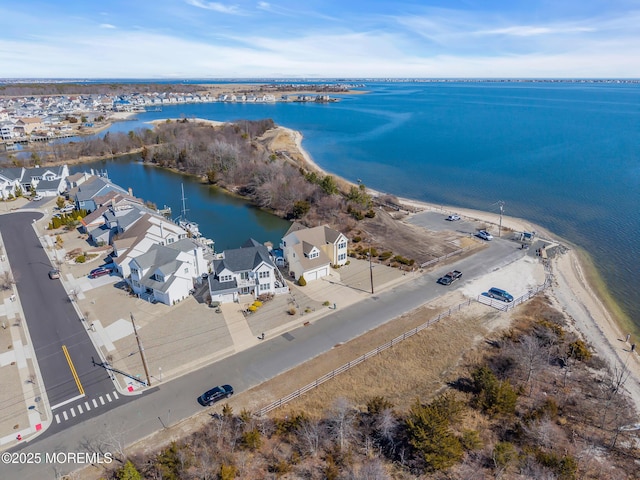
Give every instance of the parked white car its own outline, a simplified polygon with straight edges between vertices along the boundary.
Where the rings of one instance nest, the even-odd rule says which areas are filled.
[[[493,238],[493,237],[490,233],[485,230],[481,230],[477,232],[476,236],[477,236],[482,239],[487,241],[491,241]]]
[[[33,198],[32,200],[34,201],[38,201],[43,199],[44,198],[43,195],[40,194],[36,194]]]

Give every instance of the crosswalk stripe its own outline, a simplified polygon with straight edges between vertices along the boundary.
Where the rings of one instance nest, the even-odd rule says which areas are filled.
[[[68,416],[66,410],[62,412],[63,416],[65,421],[68,420]]]
[[[83,414],[84,413],[82,409],[82,407],[79,403],[77,406],[79,413],[79,414]]]
[[[113,393],[112,391],[114,398],[114,399],[118,399],[119,397],[116,391],[114,391]]]
[[[58,414],[56,414],[55,417],[57,423],[60,423],[61,422],[60,418]]]
[[[109,402],[112,402],[112,400],[109,394],[107,392],[106,397]]]
[[[89,411],[91,410],[90,404],[89,406],[88,400],[86,403],[85,401],[85,406],[88,412]]]
[[[75,417],[76,415],[75,410],[74,412],[74,408],[71,408],[70,411],[72,417]]]
[[[92,402],[95,409],[96,407],[97,409],[98,405],[96,401],[96,399],[92,399]]]
[[[99,397],[99,398],[101,405],[105,405],[105,402],[102,396]]]

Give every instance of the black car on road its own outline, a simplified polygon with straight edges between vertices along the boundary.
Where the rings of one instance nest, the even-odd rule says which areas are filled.
[[[216,402],[224,398],[230,397],[234,392],[233,387],[229,385],[224,385],[220,386],[217,386],[212,389],[207,391],[198,398],[198,402],[203,406],[212,405]]]

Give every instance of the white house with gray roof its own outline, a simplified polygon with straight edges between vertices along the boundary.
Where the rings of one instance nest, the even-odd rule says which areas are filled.
[[[281,246],[290,273],[297,281],[302,275],[306,281],[312,281],[329,275],[331,265],[340,266],[346,264],[347,258],[348,239],[345,235],[325,225],[311,228],[307,228],[295,222],[282,239]]]
[[[240,248],[227,250],[222,253],[219,258],[213,261],[213,270],[208,278],[211,301],[223,303],[238,301],[240,295],[252,295],[256,298],[263,294],[277,294],[288,293],[289,289],[277,268],[267,248],[250,238]]]
[[[69,192],[74,201],[77,209],[83,209],[89,212],[96,210],[99,206],[95,199],[105,195],[110,192],[115,191],[122,194],[130,194],[127,190],[111,182],[108,178],[95,176],[85,181]]]
[[[15,196],[18,187],[22,190],[23,195],[27,195],[31,192],[36,192],[44,196],[57,196],[66,190],[66,179],[69,174],[68,165],[55,166],[27,168],[23,167],[16,167],[0,169],[0,191],[2,198],[6,198],[10,195]]]
[[[131,276],[128,281],[134,293],[149,301],[156,301],[168,305],[172,305],[188,297],[196,282],[203,274],[207,273],[207,266],[202,246],[189,238],[185,238],[169,245],[152,245],[148,251],[130,260],[129,265]]]
[[[136,221],[120,232],[112,242],[115,266],[116,272],[124,278],[130,276],[129,264],[130,260],[148,252],[155,245],[169,246],[178,241],[188,237],[186,230],[158,215],[142,212],[138,219],[132,218],[126,220]],[[118,226],[123,225],[118,219]]]

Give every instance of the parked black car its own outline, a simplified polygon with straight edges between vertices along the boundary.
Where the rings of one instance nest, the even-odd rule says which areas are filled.
[[[198,398],[198,402],[203,406],[212,405],[216,402],[224,398],[230,397],[234,392],[233,387],[229,385],[224,385],[220,386],[217,386],[212,389],[207,391]]]

